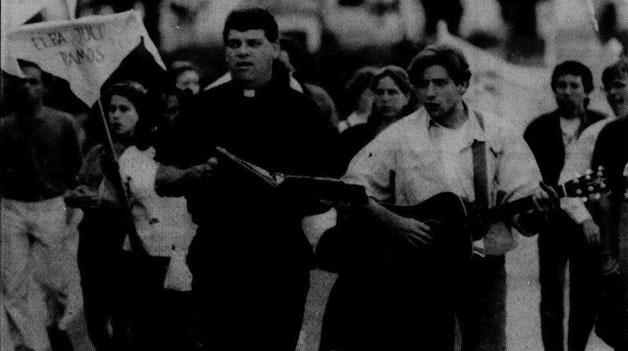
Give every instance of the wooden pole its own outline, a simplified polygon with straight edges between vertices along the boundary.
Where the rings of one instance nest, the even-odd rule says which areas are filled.
[[[115,189],[117,198],[121,208],[124,222],[133,252],[142,256],[149,256],[139,237],[132,214],[132,209],[124,183],[119,171],[118,155],[115,150],[113,141],[108,121],[105,114],[100,97],[97,102],[105,136],[104,145],[106,161],[114,172],[110,176]]]

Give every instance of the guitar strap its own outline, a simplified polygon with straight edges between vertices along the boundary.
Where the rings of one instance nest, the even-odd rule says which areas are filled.
[[[474,203],[479,208],[487,208],[490,206],[489,199],[489,194],[487,174],[486,145],[486,141],[481,141],[475,140],[472,145],[473,161],[474,187],[475,199]],[[480,113],[475,112],[476,115],[481,128],[484,129],[483,119]]]
[[[474,188],[475,198],[474,205],[478,208],[489,208],[489,196],[487,170],[486,147],[486,142],[484,141],[475,140],[472,145],[473,162]],[[474,256],[485,257],[485,248],[483,239],[479,239],[473,242],[473,248]],[[484,125],[482,117],[477,111],[476,115],[481,128],[484,129]]]

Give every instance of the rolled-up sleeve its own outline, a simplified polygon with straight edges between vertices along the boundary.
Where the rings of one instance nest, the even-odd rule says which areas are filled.
[[[394,187],[395,141],[383,138],[377,138],[366,146],[352,159],[346,172],[342,179],[348,183],[361,185],[365,187],[367,195],[380,202],[388,202],[394,199]]]

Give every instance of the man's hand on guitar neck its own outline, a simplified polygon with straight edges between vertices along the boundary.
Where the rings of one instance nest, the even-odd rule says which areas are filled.
[[[532,201],[535,209],[513,216],[513,223],[522,234],[526,236],[532,236],[536,234],[547,218],[549,214],[560,209],[559,197],[555,190],[543,182],[540,182],[540,186],[532,197]]]
[[[401,216],[389,210],[373,199],[369,199],[369,202],[367,206],[367,213],[384,225],[391,229],[391,232],[410,245],[418,248],[431,245],[433,244],[433,240],[430,227],[424,223],[415,219]]]
[[[547,213],[555,211],[560,208],[559,200],[560,201],[559,197],[557,193],[554,189],[543,182],[540,182],[540,186],[532,198],[536,211],[543,213]]]

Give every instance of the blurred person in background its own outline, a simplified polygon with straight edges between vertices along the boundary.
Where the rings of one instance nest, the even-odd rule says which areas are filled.
[[[371,113],[366,123],[357,125],[349,128],[342,132],[340,136],[339,143],[340,161],[343,173],[351,159],[361,149],[378,134],[392,123],[400,118],[409,114],[415,110],[417,99],[411,86],[407,73],[403,68],[391,65],[380,69],[374,76],[371,81],[370,88],[374,94],[374,98]]]
[[[610,51],[612,56],[616,55],[618,56],[614,58],[613,63],[617,61],[622,54],[628,54],[628,28],[622,28],[622,25],[620,21],[622,12],[621,5],[612,0],[609,0],[604,3],[599,10],[599,30],[598,34],[601,42],[606,51]],[[628,3],[622,5],[628,8]]]
[[[567,344],[570,351],[585,350],[596,316],[596,307],[594,303],[598,297],[600,256],[600,228],[580,198],[563,198],[560,205],[564,210],[553,215],[539,233],[538,243],[539,253],[539,279],[541,287],[541,302],[540,307],[542,338],[545,350],[563,350],[564,338],[564,306],[565,272],[569,261],[569,315]],[[554,111],[540,116],[533,120],[524,132],[524,137],[534,154],[545,182],[555,187],[573,178],[576,173],[582,174],[590,167],[593,148],[597,135],[604,124],[605,114],[588,109],[589,95],[594,89],[592,71],[582,63],[575,61],[565,61],[555,67],[551,79],[551,85],[558,108]]]
[[[519,55],[528,56],[535,53],[542,53],[543,49],[543,40],[539,35],[537,28],[537,22],[536,7],[538,3],[545,0],[497,0],[501,7],[501,14],[504,21],[508,27],[508,44],[512,46],[512,50]]]
[[[460,23],[464,12],[463,6],[460,0],[442,0],[438,1],[430,0],[422,0],[421,2],[424,10],[425,18],[425,34],[428,38],[435,38],[437,31],[437,25],[440,20],[444,20],[447,24],[448,32],[454,35],[458,35]]]
[[[624,56],[620,60],[603,71],[602,80],[609,104],[614,112],[616,119],[608,123],[600,133],[596,144],[592,163],[594,167],[601,166],[605,167],[608,183],[611,193],[600,200],[601,207],[603,211],[601,223],[602,231],[602,241],[604,246],[605,260],[603,271],[606,283],[615,280],[616,284],[605,285],[603,304],[607,304],[610,308],[609,315],[598,316],[598,323],[596,327],[596,333],[617,351],[628,349],[628,204],[627,199],[628,187],[628,58]],[[601,334],[600,324],[603,320],[607,334]],[[607,316],[612,316],[606,321]]]
[[[171,78],[171,83],[174,87],[191,95],[195,95],[199,93],[202,79],[202,74],[200,69],[192,63],[188,61],[176,61],[171,64],[170,70]]]
[[[192,348],[190,333],[191,319],[186,308],[186,296],[173,294],[172,290],[182,292],[191,290],[191,274],[185,263],[185,257],[195,229],[192,224],[184,198],[159,197],[154,191],[154,182],[158,163],[154,160],[156,139],[155,123],[157,119],[147,90],[138,82],[126,81],[112,85],[103,97],[115,150],[119,157],[119,169],[114,165],[103,144],[98,144],[87,153],[79,177],[80,185],[65,198],[68,205],[84,209],[84,218],[80,225],[79,260],[85,304],[85,315],[89,334],[96,350],[188,350]],[[124,220],[112,221],[112,218],[124,218],[123,207],[117,197],[112,181],[113,177],[122,177],[130,201],[133,221],[142,245],[149,255],[142,255],[132,249]]]
[[[4,309],[14,327],[11,334],[13,344],[35,350],[49,350],[51,346],[61,350],[71,349],[71,345],[61,326],[55,311],[46,308],[46,300],[52,300],[55,307],[60,306],[66,313],[70,312],[70,302],[81,305],[80,296],[73,296],[65,289],[71,282],[78,284],[78,276],[72,277],[67,275],[77,274],[75,257],[67,249],[68,235],[74,232],[68,230],[68,225],[72,220],[72,212],[67,210],[62,197],[74,184],[82,159],[76,124],[72,116],[45,106],[43,100],[46,89],[45,79],[38,65],[26,62],[22,66],[24,78],[18,79],[13,112],[0,121],[1,165],[1,209],[2,284]],[[62,271],[47,271],[52,267],[64,267]]]
[[[193,98],[200,92],[203,81],[203,74],[199,67],[189,61],[181,60],[172,62],[166,74],[167,78],[167,83],[162,89],[161,99],[162,105],[162,113],[166,114],[167,119],[163,121],[166,125],[171,124],[175,116],[184,112],[190,105]],[[169,132],[170,130],[165,130],[162,128],[161,132]]]
[[[372,104],[374,99],[373,92],[370,87],[371,80],[377,71],[377,68],[372,66],[366,66],[357,70],[347,84],[345,88],[345,99],[348,104],[350,113],[347,117],[339,122],[338,127],[339,131],[342,132],[350,127],[367,122],[368,117],[371,113]]]
[[[308,57],[306,52],[296,40],[289,38],[280,38],[280,49],[279,60],[283,61],[290,71],[292,76],[300,83],[303,93],[314,100],[320,109],[325,120],[331,129],[336,130],[339,122],[338,113],[334,102],[326,90],[313,82],[307,75],[308,69],[306,66]]]
[[[182,97],[183,93],[179,90],[175,88],[165,88],[162,92],[160,98],[160,110],[162,118],[162,122],[167,126],[172,126],[181,114],[182,110],[181,101],[185,99]]]

